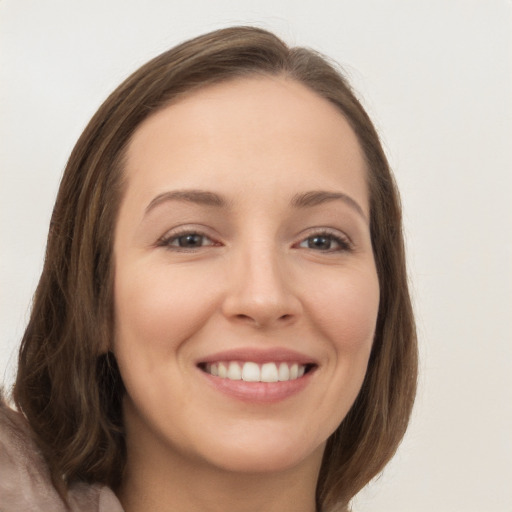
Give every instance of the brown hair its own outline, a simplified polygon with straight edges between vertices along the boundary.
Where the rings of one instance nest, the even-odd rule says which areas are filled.
[[[22,341],[14,398],[19,409],[26,415],[57,482],[63,490],[66,483],[78,480],[104,483],[114,488],[120,483],[125,459],[121,404],[124,389],[113,355],[99,355],[108,345],[113,332],[113,285],[112,242],[117,213],[123,192],[123,157],[132,135],[143,120],[181,95],[211,84],[255,74],[285,76],[303,84],[337,106],[355,131],[367,161],[371,220],[371,236],[380,285],[380,303],[375,338],[363,386],[350,412],[328,441],[317,487],[317,506],[325,511],[336,505],[346,509],[351,498],[382,469],[395,452],[406,430],[416,391],[417,355],[414,321],[408,289],[398,193],[375,128],[341,73],[323,57],[309,49],[288,47],[274,35],[259,28],[234,27],[213,32],[186,42],[160,55],[143,66],[114,91],[94,116],[78,141],[69,159],[58,194],[51,222],[44,268],[35,296],[30,320]]]

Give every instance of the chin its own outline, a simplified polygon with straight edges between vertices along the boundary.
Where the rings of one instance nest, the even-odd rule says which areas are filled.
[[[318,467],[321,462],[325,446],[325,441],[317,446],[307,446],[298,442],[293,442],[288,434],[287,439],[277,436],[268,436],[264,439],[240,439],[226,447],[220,447],[213,453],[209,454],[210,463],[226,471],[241,473],[276,473],[286,471],[300,466],[305,463],[309,465],[313,460],[318,459]]]

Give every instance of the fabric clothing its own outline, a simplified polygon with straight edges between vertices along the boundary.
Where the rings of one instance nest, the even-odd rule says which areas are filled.
[[[123,508],[114,493],[107,487],[102,485],[81,483],[74,484],[70,487],[68,497],[69,509],[52,484],[48,467],[34,441],[29,425],[21,414],[0,403],[0,512],[123,512]]]

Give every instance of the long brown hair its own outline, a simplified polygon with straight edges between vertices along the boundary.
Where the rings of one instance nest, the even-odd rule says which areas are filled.
[[[116,488],[121,481],[125,458],[121,405],[124,388],[113,355],[103,353],[113,335],[113,280],[112,245],[117,213],[123,193],[123,159],[132,135],[143,120],[180,96],[214,83],[256,74],[285,76],[303,84],[337,106],[353,128],[366,157],[370,203],[370,230],[380,286],[380,303],[375,338],[364,383],[353,407],[327,443],[317,488],[317,504],[320,509],[328,510],[335,506],[346,508],[351,498],[382,469],[395,452],[406,430],[416,391],[417,355],[415,328],[407,281],[399,196],[376,130],[342,74],[322,56],[306,48],[290,48],[273,34],[259,28],[235,27],[213,32],[188,41],[156,57],[133,74],[110,95],[89,123],[72,152],[62,180],[52,217],[43,272],[35,295],[30,320],[22,341],[14,397],[17,406],[27,417],[53,473],[55,482],[64,489],[66,484],[78,480],[103,483]]]

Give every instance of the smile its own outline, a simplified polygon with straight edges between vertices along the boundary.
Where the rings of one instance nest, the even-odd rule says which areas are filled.
[[[221,361],[217,362],[200,364],[199,367],[205,372],[215,377],[236,381],[255,382],[267,382],[265,383],[292,381],[303,377],[305,373],[311,370],[314,365],[308,364],[301,364],[297,362],[268,362],[261,364],[250,361],[245,362],[235,361]]]

